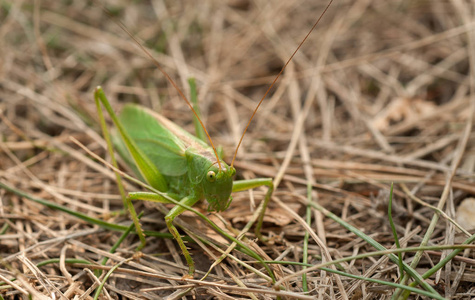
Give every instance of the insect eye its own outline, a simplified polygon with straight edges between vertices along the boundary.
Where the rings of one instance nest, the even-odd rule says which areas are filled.
[[[209,171],[207,174],[208,181],[210,182],[214,182],[216,178],[216,175],[214,171]]]

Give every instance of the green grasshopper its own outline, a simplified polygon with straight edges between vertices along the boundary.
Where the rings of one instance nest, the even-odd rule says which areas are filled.
[[[264,202],[262,212],[264,212],[273,190],[272,178],[232,181],[236,171],[232,165],[228,166],[218,155],[215,149],[162,116],[144,107],[136,105],[126,105],[119,116],[116,116],[101,87],[97,87],[94,96],[97,104],[101,103],[109,114],[119,133],[120,139],[116,139],[116,148],[125,161],[152,187],[184,205],[191,207],[204,197],[208,203],[208,211],[222,211],[228,208],[232,200],[231,193],[250,189],[261,186],[267,186],[268,190]],[[173,224],[173,220],[187,209],[182,206],[176,204],[165,217],[167,227],[178,243],[184,255],[189,267],[188,275],[192,276],[195,270],[194,263],[177,229]],[[127,204],[141,241],[141,247],[145,246],[145,239],[134,208],[131,204],[131,200],[144,200],[165,203],[174,203],[159,194],[151,192],[134,192],[127,195]],[[261,239],[260,230],[262,225],[263,213],[258,220],[256,231]]]
[[[272,178],[260,178],[248,180],[233,180],[236,171],[233,165],[240,145],[248,127],[257,110],[287,65],[304,42],[305,38],[277,76],[261,100],[249,121],[236,149],[231,165],[226,164],[218,153],[208,133],[202,123],[197,112],[181,91],[152,56],[120,23],[122,28],[152,60],[159,69],[175,87],[194,114],[195,120],[200,123],[203,130],[209,141],[211,146],[201,139],[192,135],[166,118],[144,107],[133,105],[126,105],[119,116],[115,114],[101,87],[97,87],[94,96],[103,128],[103,132],[107,141],[109,135],[102,112],[101,103],[109,114],[118,132],[115,141],[115,148],[122,157],[146,183],[161,193],[149,192],[133,192],[128,194],[125,205],[128,207],[141,242],[140,248],[144,246],[146,241],[134,208],[132,204],[133,199],[176,204],[165,217],[167,227],[176,240],[183,253],[188,264],[188,276],[192,277],[195,271],[194,262],[173,222],[176,217],[194,205],[203,198],[208,202],[208,211],[214,211],[218,212],[226,210],[232,201],[231,193],[247,190],[262,186],[267,186],[268,190],[265,196],[255,230],[257,238],[263,239],[260,232],[266,208],[274,189]],[[321,17],[320,17],[308,34],[314,29]],[[110,148],[112,143],[108,142]]]

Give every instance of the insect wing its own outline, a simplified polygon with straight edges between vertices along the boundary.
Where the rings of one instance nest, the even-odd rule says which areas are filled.
[[[136,105],[126,105],[119,116],[119,118],[125,129],[132,138],[142,153],[147,156],[163,175],[174,176],[180,176],[187,172],[187,168],[185,154],[186,145],[180,139],[166,128],[160,124],[159,120],[153,116],[145,109]],[[119,153],[124,156],[120,149],[125,147],[119,144],[118,147]],[[132,161],[125,156],[124,158],[128,164]],[[133,164],[130,165],[135,170]]]

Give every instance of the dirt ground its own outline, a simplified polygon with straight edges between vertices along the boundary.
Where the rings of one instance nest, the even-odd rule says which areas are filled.
[[[175,220],[197,266],[194,279],[183,278],[189,266],[165,226],[164,213],[173,206],[134,202],[137,212],[144,212],[141,223],[147,234],[147,245],[138,253],[139,239],[134,233],[121,237],[132,220],[125,214],[113,171],[73,141],[109,161],[93,95],[95,87],[101,85],[117,113],[127,103],[137,103],[152,109],[193,133],[192,114],[178,92],[120,25],[128,30],[188,96],[188,78],[196,78],[200,111],[214,144],[222,146],[229,164],[249,118],[275,78],[327,6],[327,1],[294,0],[110,1],[0,1],[0,299],[92,299],[98,290],[100,299],[333,299],[470,299],[475,296],[475,257],[473,249],[475,226],[475,149],[473,123],[475,104],[475,5],[470,1],[335,0],[264,100],[244,138],[236,159],[237,179],[272,178],[276,188],[264,217],[263,240],[256,239],[254,222],[267,189],[262,187],[233,194],[233,202],[225,212],[208,213],[204,202],[194,208],[232,236],[240,236],[243,246],[235,245],[194,212],[186,212]],[[198,281],[227,249],[231,252],[202,281]],[[126,192],[143,191],[140,186],[126,179]],[[391,183],[394,183],[392,213],[388,213]],[[402,255],[374,252],[403,248]],[[133,176],[131,170],[120,160],[120,169]]]

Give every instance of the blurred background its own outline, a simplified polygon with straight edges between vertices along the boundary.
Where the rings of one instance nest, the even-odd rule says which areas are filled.
[[[474,5],[468,1],[357,0],[334,2],[262,104],[239,151],[236,164],[239,178],[273,177],[279,185],[274,196],[303,218],[308,182],[314,186],[313,196],[326,208],[389,247],[393,242],[387,220],[387,196],[390,183],[394,182],[397,188],[395,215],[401,237],[414,233],[406,246],[417,246],[435,212],[413,200],[414,196],[433,206],[440,205],[451,218],[460,220],[463,214],[471,215],[474,204],[459,210],[461,203],[474,194],[474,146],[472,133],[474,69]],[[98,218],[111,218],[110,223],[126,219],[109,215],[122,207],[111,172],[70,141],[72,136],[101,156],[106,157],[105,144],[101,136],[93,94],[94,88],[100,84],[117,112],[126,103],[134,102],[152,108],[193,133],[192,114],[177,92],[120,26],[119,21],[154,57],[188,96],[187,78],[196,77],[203,120],[215,143],[223,146],[229,163],[249,117],[271,83],[328,4],[324,1],[291,0],[283,1],[238,0],[220,1],[0,1],[0,182]],[[27,201],[1,190],[0,218],[9,226],[0,242],[1,257],[9,257],[8,264],[19,271],[24,267],[14,256],[39,242],[85,230],[91,226],[64,214]],[[298,260],[304,231],[289,211],[277,203],[270,203],[263,234],[275,237],[275,248],[263,248],[272,258],[289,245],[296,246],[292,259]],[[348,240],[348,231],[330,220],[316,217],[312,227],[333,252],[343,257],[373,249],[368,245]],[[221,214],[226,221],[239,229],[243,226],[265,191],[256,190],[254,194],[239,193],[228,211]],[[456,268],[449,268],[432,283],[443,281],[447,287],[440,293],[450,298],[474,288],[472,279],[454,279]],[[438,223],[431,240],[435,244],[454,244],[458,233],[446,219]],[[117,233],[106,232],[92,236],[79,236],[79,241],[107,250]],[[31,259],[57,257],[64,245],[53,244],[49,250],[39,247],[24,254]],[[390,295],[378,289],[362,288],[360,284],[348,281],[345,285],[348,293],[365,293],[369,299]],[[152,227],[157,218],[145,215],[144,225]],[[319,256],[321,249],[314,244],[309,252]],[[380,276],[390,278],[397,273],[395,268]],[[130,238],[127,250],[132,251],[137,240]],[[426,258],[419,267],[426,268],[433,262]],[[44,269],[45,274],[56,274],[57,268]],[[468,221],[461,226],[468,229],[475,225]],[[198,258],[199,247],[194,246],[193,257]],[[441,197],[444,189],[451,192],[447,198]],[[356,264],[354,272],[368,267]],[[198,222],[192,213],[190,219],[186,222]],[[76,251],[87,251],[76,244]],[[139,188],[129,185],[129,192]]]

